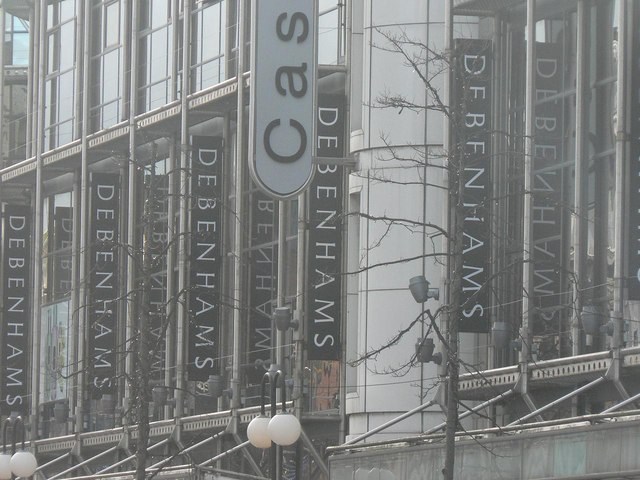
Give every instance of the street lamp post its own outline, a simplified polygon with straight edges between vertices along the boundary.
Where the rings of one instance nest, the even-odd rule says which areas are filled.
[[[279,479],[277,464],[277,446],[288,446],[297,442],[301,432],[301,426],[296,416],[286,411],[286,386],[284,380],[284,373],[280,370],[271,369],[265,373],[261,381],[261,414],[252,420],[247,427],[247,435],[251,444],[262,449],[271,448],[270,457],[270,475],[272,480]],[[266,383],[270,384],[270,397],[271,405],[270,418],[266,416],[265,401]],[[281,388],[282,411],[276,415],[276,395],[278,386]]]
[[[37,461],[34,455],[30,452],[25,450],[25,428],[21,416],[7,418],[4,422],[2,427],[3,445],[3,451],[0,457],[0,480],[11,480],[15,476],[25,478],[31,477],[35,472],[37,468]],[[12,429],[12,451],[10,456],[6,451],[7,445],[7,428],[9,425]],[[22,443],[21,450],[16,452],[17,430],[20,430],[22,435]]]

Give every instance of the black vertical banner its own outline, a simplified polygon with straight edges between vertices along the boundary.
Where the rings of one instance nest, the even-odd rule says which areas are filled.
[[[531,213],[533,248],[532,256],[533,266],[532,304],[535,309],[532,328],[534,337],[540,337],[539,359],[554,358],[558,356],[560,325],[563,308],[562,302],[563,282],[563,238],[562,179],[563,111],[562,102],[556,97],[563,87],[563,68],[561,62],[562,46],[554,43],[536,43],[536,59],[534,137],[532,199],[532,209]]]
[[[221,280],[221,265],[222,219],[221,215],[223,143],[222,138],[194,136],[192,140],[191,215],[189,315],[188,376],[190,381],[206,381],[210,375],[219,374],[220,341],[219,336]]]
[[[342,265],[343,209],[343,182],[344,168],[339,164],[329,165],[320,164],[315,167],[316,171],[309,189],[309,240],[307,258],[308,271],[307,300],[307,351],[309,360],[339,360],[341,351],[341,317]],[[318,100],[316,121],[317,143],[317,156],[327,158],[340,158],[344,156],[345,100],[343,96],[333,95],[319,95]]]
[[[278,202],[255,187],[251,197],[251,251],[249,281],[250,307],[248,341],[248,363],[261,364],[275,362],[275,339],[271,319],[273,309],[277,301],[277,261],[278,239]],[[265,371],[261,368],[253,368],[246,371],[248,384],[259,384]]]
[[[148,184],[151,203],[150,216],[148,220],[152,222],[151,227],[151,238],[147,240],[150,258],[150,287],[149,292],[150,324],[152,344],[151,375],[152,380],[164,381],[165,347],[165,336],[167,325],[167,312],[166,308],[167,296],[167,264],[168,232],[169,176],[165,174],[152,174],[145,179]]]
[[[91,178],[90,241],[90,255],[89,259],[90,277],[89,293],[90,299],[88,338],[89,360],[89,385],[93,398],[98,398],[105,393],[114,393],[116,386],[115,378],[116,373],[118,274],[117,276],[118,258],[120,195],[120,180],[117,174],[94,173]]]
[[[628,257],[628,300],[640,300],[640,28],[633,28],[632,56],[630,81],[631,85],[630,128],[630,136],[629,207],[626,211],[629,217],[627,249]],[[640,6],[636,1],[634,16],[636,20],[640,18]]]
[[[490,245],[491,229],[490,210],[492,190],[491,182],[492,94],[492,45],[490,41],[470,39],[456,39],[455,46],[458,60],[456,66],[455,91],[458,125],[454,132],[456,143],[463,167],[463,266],[461,286],[461,315],[459,329],[462,332],[484,333],[489,331],[489,309]]]
[[[30,317],[30,299],[31,233],[31,214],[28,206],[7,205],[5,209],[4,222],[3,267],[3,309],[1,370],[2,374],[0,389],[2,396],[0,411],[1,415],[10,415],[13,411],[25,415],[29,413],[29,396],[30,334],[31,330]]]

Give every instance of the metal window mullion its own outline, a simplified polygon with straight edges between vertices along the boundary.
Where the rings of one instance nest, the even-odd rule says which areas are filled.
[[[4,60],[5,52],[5,11],[0,3],[0,32],[3,36],[0,40],[0,60],[2,63],[0,66],[0,105],[4,105],[4,100],[5,92],[4,94],[5,82],[5,64]],[[3,136],[4,128],[5,116],[0,114],[0,141],[4,140],[4,134]],[[0,152],[0,168],[4,168],[4,155],[8,152]]]
[[[79,92],[78,87],[84,79],[84,70],[88,68],[84,61],[84,50],[76,47],[90,44],[89,25],[84,25],[84,29],[82,23],[90,22],[90,7],[85,0],[76,0],[76,14],[71,21],[75,22],[74,29],[74,37],[73,41],[76,46],[75,53],[75,67],[68,70],[74,70],[74,92]],[[78,101],[77,94],[74,94],[73,102],[74,104],[74,114],[75,118],[73,123],[72,138],[78,138],[78,134],[86,130],[87,126],[82,123],[84,119],[82,116],[84,104],[84,98],[82,102]],[[87,91],[83,89],[82,93],[83,97],[88,95]],[[84,16],[84,22],[80,19],[85,11],[88,13]],[[68,47],[60,45],[60,48],[68,48]]]
[[[181,103],[180,149],[179,200],[179,214],[180,218],[178,234],[179,238],[178,257],[178,290],[183,298],[177,300],[176,359],[176,397],[175,417],[182,417],[184,413],[184,394],[187,384],[185,363],[187,352],[187,345],[188,309],[186,303],[187,296],[185,294],[188,286],[187,257],[189,207],[188,200],[188,190],[189,180],[187,172],[190,162],[188,143],[189,135],[188,112],[188,97],[190,89],[189,49],[191,30],[191,12],[192,0],[183,0],[183,33]]]
[[[625,225],[624,218],[625,197],[626,157],[628,142],[627,114],[626,109],[627,101],[626,96],[627,82],[625,66],[629,59],[627,55],[627,42],[628,38],[627,25],[627,10],[629,3],[624,0],[619,0],[618,23],[618,51],[617,74],[616,109],[617,115],[615,159],[615,190],[614,203],[615,207],[614,256],[613,318],[616,326],[611,345],[614,349],[614,359],[620,359],[619,349],[623,344],[624,310],[624,291],[625,284],[624,279],[625,269],[623,264],[626,256],[624,250],[626,246],[624,236]],[[616,369],[617,375],[620,369]]]
[[[244,19],[246,7],[245,0],[237,0],[237,30],[238,34],[236,68],[236,83],[237,87],[236,100],[236,108],[237,112],[236,131],[235,180],[236,180],[235,199],[233,222],[234,228],[233,271],[233,289],[232,293],[233,311],[233,347],[231,384],[233,392],[240,392],[241,379],[240,360],[242,349],[241,327],[242,323],[242,274],[243,244],[242,240],[244,231],[243,225],[244,217],[243,199],[244,167],[243,163],[244,157],[244,83],[243,78],[245,45],[245,23]],[[240,395],[234,395],[231,400],[232,414],[237,417],[240,406]]]
[[[178,52],[179,42],[178,26],[179,18],[179,10],[178,2],[174,1],[172,4],[172,12],[171,16],[173,25],[171,41],[172,45],[171,49],[174,53],[171,58],[170,74],[171,80],[171,87],[170,98],[172,102],[178,98],[178,78],[179,62],[176,53]]]
[[[527,12],[526,29],[527,33],[526,46],[525,114],[524,161],[524,187],[523,238],[522,317],[521,331],[522,347],[520,351],[519,360],[522,366],[524,381],[522,385],[525,394],[527,389],[527,368],[530,350],[532,310],[533,303],[530,298],[533,292],[533,281],[532,277],[533,267],[533,242],[532,219],[531,215],[533,202],[533,170],[535,97],[534,93],[535,83],[535,20],[536,0],[527,0]]]
[[[572,355],[578,355],[580,351],[580,333],[579,316],[582,306],[582,297],[581,292],[584,282],[584,253],[586,249],[586,215],[584,190],[585,174],[586,136],[585,122],[587,113],[586,104],[588,81],[586,67],[587,52],[586,48],[587,32],[586,20],[587,16],[585,0],[579,0],[577,7],[576,73],[576,101],[575,122],[576,126],[574,208],[573,212],[575,225],[572,239],[574,254],[573,272],[574,276],[573,287],[573,303],[575,307],[571,327],[572,349]]]
[[[38,96],[35,66],[39,64],[39,57],[41,50],[39,27],[36,17],[36,12],[40,10],[37,2],[35,7],[30,9],[29,18],[29,23],[33,33],[30,37],[29,46],[29,54],[30,62],[28,67],[27,86],[27,106],[26,111],[27,115],[26,136],[26,158],[32,157],[34,135],[32,134],[37,130],[35,122],[37,108],[36,110],[33,105],[38,105]]]
[[[42,213],[43,191],[42,170],[43,162],[42,155],[44,143],[44,104],[38,110],[38,121],[36,151],[36,167],[35,204],[33,221],[35,225],[33,243],[31,247],[33,263],[30,269],[33,274],[31,338],[32,349],[31,354],[31,409],[30,423],[32,435],[36,437],[38,430],[40,361],[39,363],[40,343],[40,332],[38,328],[40,322],[35,320],[40,318],[41,302],[41,282],[42,278],[41,261],[42,254],[41,250],[42,240]],[[41,54],[38,65],[39,73],[38,82],[40,91],[44,91],[44,74],[46,66],[45,62],[46,56]],[[40,41],[44,45],[44,31],[46,27],[46,12],[43,8],[39,21],[41,30]]]
[[[126,234],[128,248],[132,248],[134,244],[136,235],[136,219],[135,210],[137,197],[136,190],[137,167],[135,160],[136,137],[135,132],[136,128],[137,82],[133,66],[137,65],[138,55],[138,1],[132,0],[131,21],[132,28],[131,39],[131,64],[129,118],[129,127],[128,190],[127,198],[128,214]],[[134,293],[136,278],[136,263],[132,255],[127,255],[126,263],[128,272],[126,280],[125,295],[126,308],[125,343],[125,351],[129,351],[128,344],[132,341],[135,321],[134,314],[134,305],[128,296]],[[131,354],[127,352],[125,362],[125,375],[133,375],[134,360]],[[131,399],[131,391],[130,382],[126,381],[124,387],[124,398]],[[123,403],[125,411],[130,406]]]

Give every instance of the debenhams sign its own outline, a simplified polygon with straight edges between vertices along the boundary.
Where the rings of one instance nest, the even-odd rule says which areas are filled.
[[[310,181],[313,171],[312,161],[314,150],[315,49],[316,0],[252,0],[253,21],[251,82],[250,137],[250,168],[254,181],[270,196],[281,199],[293,196],[301,192]]]

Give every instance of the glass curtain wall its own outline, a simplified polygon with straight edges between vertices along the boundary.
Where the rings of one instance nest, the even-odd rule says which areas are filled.
[[[138,113],[143,113],[165,105],[171,101],[171,85],[173,49],[172,34],[174,26],[172,16],[172,0],[142,0],[139,7],[140,25],[138,76],[139,87],[138,94]]]
[[[52,149],[70,142],[75,138],[74,121],[78,87],[76,83],[76,7],[75,0],[57,0],[48,3],[46,12],[47,18],[46,44],[45,51],[47,65],[45,83],[45,113],[44,150]]]
[[[93,34],[91,49],[92,54],[91,91],[91,129],[95,132],[121,122],[123,114],[123,93],[125,76],[124,65],[123,39],[125,32],[125,20],[126,16],[125,7],[122,0],[94,0],[92,7],[91,17],[92,21],[91,30]]]
[[[323,64],[336,65],[344,62],[345,48],[345,39],[346,33],[344,15],[345,3],[334,0],[319,0],[318,35],[318,63]]]
[[[9,14],[5,14],[5,33],[4,56],[4,64],[15,66],[27,66],[29,62],[29,21]]]
[[[225,64],[226,24],[227,4],[226,0],[203,2],[196,3],[192,15],[192,43],[193,47],[191,65],[192,91],[198,91],[221,82],[225,79]]]
[[[65,434],[66,422],[56,422],[54,413],[56,406],[68,410],[68,397],[72,394],[70,388],[70,365],[72,361],[72,348],[70,304],[72,279],[73,198],[71,191],[47,196],[43,204],[42,275],[40,334],[40,396],[39,401],[42,406],[42,428],[45,437]]]

